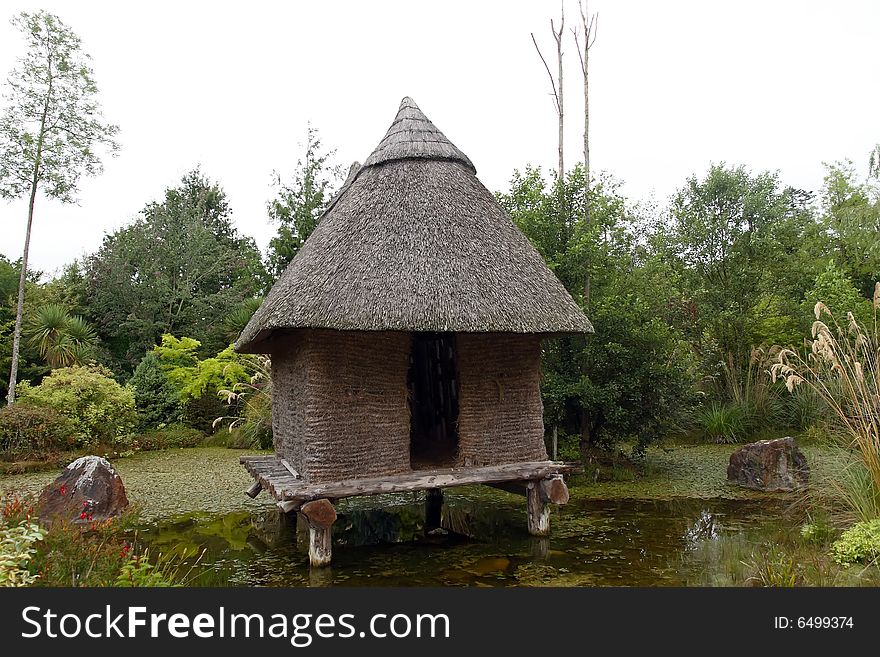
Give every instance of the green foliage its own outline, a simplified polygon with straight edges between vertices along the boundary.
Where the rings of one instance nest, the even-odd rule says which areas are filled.
[[[497,195],[500,202],[539,251],[575,299],[587,307],[587,312],[597,331],[592,336],[559,339],[545,346],[543,392],[547,424],[560,424],[566,434],[580,434],[582,445],[608,445],[623,438],[635,438],[640,449],[663,433],[688,405],[692,376],[689,357],[681,335],[664,319],[676,301],[666,280],[667,271],[634,236],[639,230],[638,220],[629,212],[614,180],[605,178],[590,186],[589,219],[585,216],[584,175],[579,166],[550,190],[539,169],[528,167],[523,174],[515,171],[509,192]]]
[[[160,365],[177,393],[184,410],[183,419],[186,424],[205,432],[211,432],[218,418],[227,414],[227,409],[218,396],[222,390],[232,389],[236,384],[248,382],[250,378],[246,357],[235,353],[230,345],[212,357],[200,361],[197,354],[200,346],[199,341],[188,337],[176,338],[170,335],[162,335],[162,344],[153,349]]]
[[[224,191],[196,170],[186,174],[177,187],[167,189],[162,201],[148,204],[134,223],[107,236],[98,252],[88,258],[86,267],[89,290],[88,315],[95,323],[106,350],[105,357],[114,370],[124,374],[131,373],[144,354],[155,346],[163,334],[199,335],[202,355],[215,353],[228,344],[223,320],[230,309],[261,292],[266,278],[259,251],[251,238],[241,237],[233,225],[231,212]]]
[[[263,297],[257,297],[246,300],[227,314],[223,321],[225,336],[228,342],[233,343],[239,336],[263,301]]]
[[[230,436],[226,446],[236,447],[269,449],[273,445],[272,422],[272,392],[271,365],[269,357],[262,355],[243,356],[242,361],[250,375],[249,380],[236,382],[231,389],[219,391],[220,396],[224,397],[230,408],[238,408],[239,415],[217,418],[215,424],[225,420],[231,420],[229,426]]]
[[[309,125],[304,157],[299,159],[291,183],[283,183],[279,173],[273,172],[273,182],[278,191],[276,197],[268,202],[267,207],[270,219],[279,225],[278,234],[270,240],[268,259],[273,280],[278,278],[317,226],[318,221],[331,200],[333,187],[339,182],[340,174],[338,168],[327,164],[334,151],[324,152],[317,130]]]
[[[753,552],[746,565],[750,569],[751,575],[745,582],[753,586],[770,587],[794,587],[804,584],[803,575],[799,566],[791,556],[781,546],[774,542],[764,544],[757,550]]]
[[[746,406],[740,403],[734,402],[722,403],[713,401],[701,408],[696,415],[699,429],[703,437],[707,440],[719,443],[736,443],[742,441],[748,434],[751,419]]]
[[[832,544],[831,555],[835,562],[842,565],[850,565],[856,563],[875,563],[880,555],[880,518],[869,521],[861,521],[844,531],[839,539]]]
[[[138,365],[128,384],[133,393],[138,415],[138,430],[145,431],[156,428],[179,420],[182,413],[179,392],[169,380],[165,370],[160,366],[159,358],[155,351],[149,351]]]
[[[872,322],[872,309],[871,302],[862,296],[840,267],[835,262],[831,261],[824,270],[817,276],[811,289],[806,293],[803,313],[812,322],[816,304],[822,302],[829,310],[831,314],[840,317],[845,317],[847,312],[852,312],[856,319],[865,326]]]
[[[0,372],[8,373],[11,369],[12,341],[17,303],[17,292],[21,267],[21,261],[11,262],[0,254]],[[23,340],[20,346],[18,380],[37,381],[51,370],[28,340]],[[37,284],[43,273],[29,269],[26,279],[26,293],[24,305],[23,321],[26,326],[38,307],[49,301],[45,286]],[[8,390],[8,380],[4,375],[0,380],[0,397],[5,398]]]
[[[800,531],[802,538],[807,542],[819,545],[825,545],[835,536],[836,532],[833,526],[822,516],[802,525]]]
[[[47,196],[66,202],[74,201],[79,179],[84,174],[93,175],[102,171],[97,147],[102,145],[114,152],[117,146],[113,139],[119,127],[104,123],[97,99],[97,88],[87,54],[83,52],[78,36],[55,15],[42,11],[31,14],[23,12],[12,19],[13,24],[25,38],[26,50],[7,80],[7,101],[4,114],[0,120],[0,196],[17,199],[30,191],[34,178]]]
[[[80,316],[70,314],[67,308],[59,304],[51,303],[40,308],[30,321],[27,330],[31,345],[35,347],[40,355],[52,369],[76,365],[83,365],[94,359],[94,351],[97,341],[97,336],[94,328]]]
[[[138,519],[132,512],[101,522],[93,522],[83,527],[57,519],[44,530],[29,520],[35,516],[34,499],[30,496],[22,497],[6,493],[0,501],[0,585],[10,585],[10,579],[16,584],[54,587],[137,586],[180,586],[192,579],[203,555],[193,559],[194,553],[185,551],[174,555],[151,558],[148,550],[139,548],[136,533],[132,539],[133,528]]]
[[[111,372],[100,366],[75,366],[55,370],[37,386],[21,385],[19,390],[20,404],[52,409],[73,421],[79,433],[90,441],[106,444],[112,444],[126,439],[134,428],[136,421],[136,412],[133,393],[111,379]]]
[[[205,434],[198,430],[182,424],[173,424],[152,429],[139,434],[133,444],[134,449],[147,450],[157,450],[162,449],[195,447],[200,445],[205,439]]]
[[[657,242],[677,275],[676,280],[682,295],[692,300],[695,312],[690,319],[690,340],[703,361],[701,366],[706,375],[720,378],[722,366],[727,368],[727,381],[740,388],[744,386],[753,346],[798,338],[797,325],[784,316],[771,319],[769,312],[791,313],[790,300],[801,298],[806,283],[797,269],[787,270],[793,252],[799,250],[804,226],[809,222],[809,215],[795,190],[781,188],[777,175],[769,173],[752,174],[743,167],[721,165],[712,165],[704,178],[690,177],[672,200],[669,224]],[[736,397],[739,392],[729,389],[728,395]]]
[[[52,408],[47,408],[17,403],[11,406],[6,406],[0,409],[0,458],[12,460],[45,458],[47,454],[57,451],[69,450],[82,442],[76,423]]]
[[[36,552],[34,544],[43,539],[46,533],[36,522],[23,521],[15,525],[6,525],[0,518],[0,587],[20,587],[33,585],[37,577],[28,570],[29,563]]]
[[[154,349],[160,365],[167,374],[168,379],[178,391],[181,399],[184,403],[202,398],[206,393],[215,396],[219,390],[233,386],[237,383],[248,381],[250,377],[247,371],[242,357],[235,353],[231,345],[222,350],[213,357],[201,360],[196,356],[196,352],[201,345],[198,340],[185,337],[179,339],[167,334],[162,336],[162,344]]]
[[[187,565],[185,560],[189,555],[185,553],[178,555],[158,555],[154,563],[150,561],[148,548],[142,554],[132,555],[122,567],[113,585],[119,587],[127,588],[134,587],[172,587],[183,586],[193,571],[201,557],[192,565]]]
[[[828,412],[828,419],[836,425],[836,433],[843,439],[841,444],[858,458],[840,471],[834,481],[842,499],[856,516],[867,521],[880,517],[880,426],[878,422],[880,393],[880,336],[877,314],[880,310],[880,281],[875,286],[870,325],[861,324],[853,313],[849,311],[841,324],[825,303],[818,302],[815,307],[815,321],[812,328],[813,339],[807,351],[782,350],[772,368],[773,377],[783,379],[789,392],[802,385],[821,399]]]
[[[12,23],[25,39],[25,52],[7,78],[3,113],[0,117],[0,198],[12,199],[30,196],[21,269],[26,271],[37,190],[47,197],[66,203],[75,202],[80,178],[84,175],[95,175],[103,169],[99,153],[102,146],[112,153],[119,147],[113,139],[119,127],[104,122],[97,99],[97,88],[87,54],[83,52],[78,36],[56,16],[43,10],[30,14],[23,12],[13,17]],[[15,399],[20,343],[16,338],[11,347],[8,399],[11,404]],[[17,304],[14,335],[18,335],[24,318]],[[27,286],[22,276],[18,289],[18,299],[25,300]]]
[[[852,162],[847,161],[827,165],[821,201],[823,214],[821,224],[824,238],[831,247],[831,255],[837,265],[844,273],[847,279],[851,280],[862,297],[870,297],[873,292],[874,283],[880,279],[880,251],[877,247],[877,236],[880,231],[880,192],[875,181],[858,182]]]

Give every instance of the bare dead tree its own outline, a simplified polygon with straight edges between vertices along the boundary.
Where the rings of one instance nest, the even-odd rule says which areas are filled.
[[[589,52],[595,42],[598,28],[598,13],[590,15],[588,9],[588,0],[579,1],[579,7],[581,18],[584,41],[582,48],[579,39],[579,31],[577,27],[572,29],[583,76],[584,104],[584,128],[583,141],[585,186],[584,191],[584,212],[585,228],[589,231],[590,223],[589,198],[591,181],[590,176],[589,121]],[[590,268],[587,262],[584,286],[584,300],[587,310],[590,303],[591,285]]]
[[[531,37],[540,58],[546,70],[551,83],[552,95],[558,119],[558,174],[560,182],[564,175],[564,152],[563,147],[564,125],[563,84],[563,54],[562,47],[565,17],[564,16],[564,3],[561,3],[561,11],[560,26],[557,31],[553,19],[550,20],[551,30],[557,46],[557,56],[558,72],[555,80],[536,40],[534,33],[531,33]]]

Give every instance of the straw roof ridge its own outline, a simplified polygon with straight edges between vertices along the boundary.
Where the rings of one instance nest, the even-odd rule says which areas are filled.
[[[520,231],[487,188],[475,176],[473,166],[465,156],[403,156],[394,144],[380,151],[378,147],[361,168],[353,165],[346,180],[316,227],[245,328],[234,347],[241,352],[271,351],[272,346],[264,341],[276,331],[303,328],[322,328],[349,331],[414,331],[551,334],[593,332],[592,325],[525,235]],[[408,114],[398,124],[411,120],[418,108],[405,98],[397,115]]]
[[[380,143],[364,163],[364,167],[371,166],[402,159],[442,159],[460,162],[475,175],[476,169],[470,159],[451,142],[425,115],[411,98],[407,96],[402,99],[397,115]]]

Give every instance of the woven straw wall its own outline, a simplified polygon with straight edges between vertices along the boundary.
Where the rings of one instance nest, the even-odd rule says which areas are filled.
[[[530,335],[479,333],[459,333],[457,337],[459,364],[459,460],[462,465],[489,465],[524,461],[545,460],[547,456],[544,444],[543,407],[540,391],[540,336]]]
[[[273,425],[276,451],[310,482],[318,482],[357,477],[389,475],[408,471],[410,422],[406,399],[406,379],[409,362],[410,337],[408,333],[382,332],[354,332],[327,330],[305,330],[286,338],[273,349]]]
[[[304,406],[293,401],[305,398],[307,391],[307,381],[304,374],[308,357],[308,338],[306,330],[276,338],[271,360],[273,441],[275,452],[287,460],[297,472],[304,473],[304,449],[303,438],[307,432]]]

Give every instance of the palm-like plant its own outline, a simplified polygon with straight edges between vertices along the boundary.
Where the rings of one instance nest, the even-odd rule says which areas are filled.
[[[40,355],[52,369],[84,364],[92,360],[97,340],[96,330],[80,316],[70,314],[66,308],[59,304],[47,304],[39,309],[31,321],[28,332],[30,342],[38,351]]]
[[[260,297],[246,300],[227,314],[223,321],[224,332],[227,339],[231,342],[236,340],[261,304],[263,299]]]

